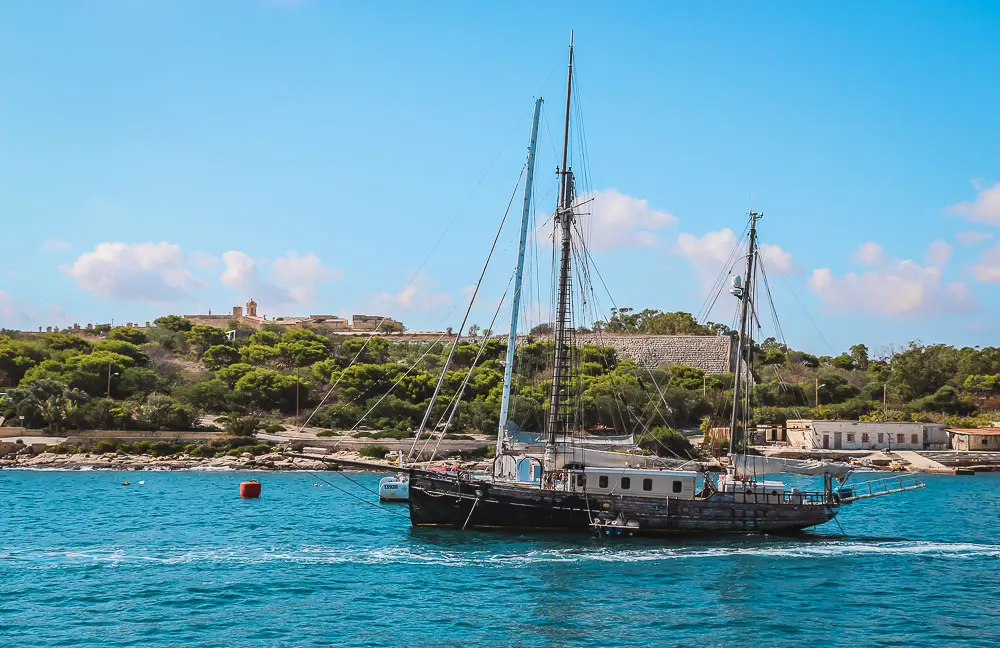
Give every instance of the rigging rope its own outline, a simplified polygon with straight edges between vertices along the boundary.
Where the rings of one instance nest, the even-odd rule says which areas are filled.
[[[522,168],[495,236],[488,255],[485,261],[461,324],[443,368],[442,372],[420,426],[417,430],[415,438],[408,457],[412,455],[416,448],[423,430],[431,414],[432,409],[443,385],[449,366],[454,356],[455,351],[461,338],[470,313],[477,297],[487,270],[491,261],[505,223],[509,213],[527,166],[526,161]]]
[[[373,507],[394,516],[409,520],[409,516],[403,515],[395,512],[384,507],[379,504],[371,502],[349,491],[334,484],[312,471],[306,471],[306,472],[335,489],[365,504]],[[347,477],[342,473],[338,473],[342,476]],[[358,483],[348,478],[353,483]],[[370,492],[370,489],[364,488]]]

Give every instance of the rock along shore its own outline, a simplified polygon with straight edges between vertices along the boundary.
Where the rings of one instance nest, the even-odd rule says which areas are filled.
[[[28,469],[79,470],[83,469],[136,471],[147,470],[248,470],[285,471],[320,471],[341,470],[336,464],[322,461],[286,456],[277,452],[257,456],[247,453],[237,456],[227,456],[208,458],[196,457],[184,454],[156,457],[149,455],[140,455],[109,453],[100,454],[92,453],[63,454],[44,452],[33,455],[18,455],[0,458],[0,469]],[[396,466],[389,463],[362,457],[356,452],[339,452],[329,455],[329,459],[359,460],[371,463],[384,463],[386,472],[395,470]],[[475,462],[438,461],[431,465],[471,468],[480,465]]]

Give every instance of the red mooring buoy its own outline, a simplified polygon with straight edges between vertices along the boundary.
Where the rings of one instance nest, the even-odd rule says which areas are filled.
[[[240,494],[241,498],[259,498],[261,493],[261,486],[260,482],[254,480],[252,481],[242,482],[240,485]]]

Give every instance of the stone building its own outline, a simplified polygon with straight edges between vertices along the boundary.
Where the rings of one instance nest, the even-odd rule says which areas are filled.
[[[949,443],[944,424],[912,422],[835,421],[819,420],[790,420],[785,423],[789,445],[793,448],[847,450],[905,450],[946,449]]]
[[[277,316],[270,319],[265,315],[259,315],[257,311],[258,303],[252,297],[245,305],[245,311],[243,306],[233,306],[231,312],[223,315],[183,315],[185,319],[196,325],[205,325],[219,328],[230,329],[233,321],[246,328],[261,329],[266,323],[292,328],[314,326],[322,326],[337,332],[371,332],[377,329],[381,332],[399,332],[404,329],[403,324],[391,318],[375,315],[354,315],[353,325],[345,318],[333,314],[301,316]]]

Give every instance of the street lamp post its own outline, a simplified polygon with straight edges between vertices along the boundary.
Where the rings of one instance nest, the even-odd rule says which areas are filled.
[[[119,376],[119,372],[112,373],[111,368],[112,370],[112,363],[109,363],[108,369],[107,388],[107,398],[110,399],[111,380],[112,376]]]
[[[819,389],[826,386],[826,384],[820,384],[817,377],[815,380],[815,399],[816,407],[818,408],[820,404],[819,395]]]

